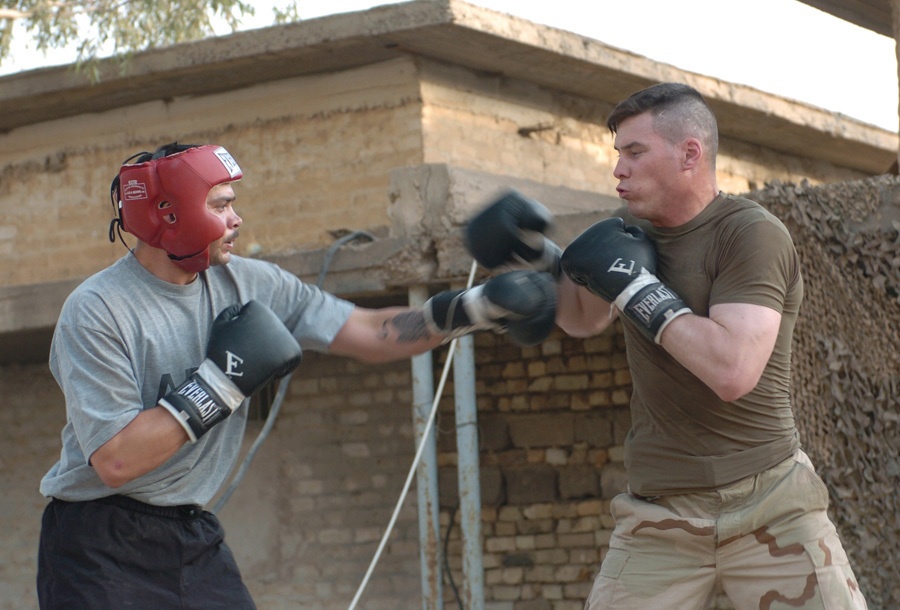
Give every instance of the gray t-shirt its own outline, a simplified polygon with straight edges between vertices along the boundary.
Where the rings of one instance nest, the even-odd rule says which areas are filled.
[[[65,394],[67,421],[62,433],[62,454],[41,481],[40,490],[43,495],[69,501],[83,501],[119,493],[158,506],[208,503],[226,480],[238,458],[248,410],[242,407],[195,443],[187,443],[162,466],[118,488],[107,488],[87,461],[90,455],[129,424],[142,410],[155,407],[161,397],[182,383],[204,360],[209,331],[218,312],[233,304],[256,300],[269,306],[290,328],[304,350],[325,352],[350,315],[353,304],[324,292],[271,263],[233,256],[228,265],[209,268],[188,286],[170,284],[149,273],[130,253],[108,268],[87,279],[66,299],[51,344],[50,369]]]

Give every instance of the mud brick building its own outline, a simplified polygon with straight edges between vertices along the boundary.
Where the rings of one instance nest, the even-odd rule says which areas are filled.
[[[236,204],[244,220],[237,254],[273,260],[310,283],[323,279],[326,289],[365,305],[420,302],[430,293],[465,282],[472,262],[459,241],[464,221],[500,189],[513,187],[544,202],[557,215],[554,237],[561,245],[618,205],[612,171],[615,156],[604,118],[616,101],[653,82],[673,80],[691,83],[707,97],[720,120],[719,185],[730,193],[760,192],[779,205],[792,197],[810,211],[822,201],[812,194],[833,184],[866,184],[889,169],[899,150],[896,134],[800,103],[649,60],[602,43],[453,0],[412,2],[248,32],[139,54],[124,75],[108,62],[100,84],[91,85],[65,67],[0,77],[0,391],[5,402],[0,419],[0,609],[35,608],[34,575],[42,499],[37,482],[58,455],[59,431],[65,420],[63,400],[46,366],[48,344],[60,306],[74,285],[124,255],[122,244],[108,242],[110,181],[125,158],[168,141],[217,143],[229,148],[244,170]],[[474,369],[472,377],[451,375],[441,395],[434,431],[435,448],[417,480],[434,486],[431,496],[413,487],[360,605],[368,609],[456,608],[454,583],[464,596],[481,596],[489,610],[580,610],[613,528],[608,499],[623,488],[622,441],[627,430],[630,384],[619,327],[596,337],[578,341],[557,333],[540,346],[520,350],[501,337],[481,333],[461,346]],[[412,363],[373,366],[311,353],[293,376],[279,417],[237,490],[221,512],[232,547],[261,609],[347,608],[378,545],[411,466],[423,400],[416,393],[417,379],[437,383],[449,353],[447,347]],[[879,554],[867,547],[873,532],[848,529],[849,546],[872,600],[899,595],[879,573]],[[888,180],[866,188],[871,205],[858,207],[862,218],[887,218],[896,205],[896,184]],[[857,486],[828,479],[847,507],[884,481],[878,466]],[[806,440],[822,459],[833,459],[822,438],[838,424],[820,413]],[[248,448],[263,425],[271,396],[256,401]],[[460,422],[459,399],[471,394],[477,418]],[[809,328],[809,371],[818,371],[818,342]],[[474,556],[481,568],[474,592],[464,565]],[[423,501],[435,510],[437,529],[419,517]],[[896,438],[897,422],[882,421],[881,438]],[[897,404],[875,401],[874,421]],[[840,429],[850,439],[865,425],[852,422]],[[465,502],[476,489],[480,507],[474,516]],[[888,372],[865,369],[876,386]],[[891,313],[890,276],[881,285]],[[333,252],[339,237],[360,234]],[[476,549],[466,534],[474,524]]]

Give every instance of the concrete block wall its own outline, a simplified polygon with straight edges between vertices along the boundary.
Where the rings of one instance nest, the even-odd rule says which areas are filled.
[[[324,247],[334,240],[332,232],[343,230],[387,230],[391,171],[424,163],[439,163],[615,197],[614,150],[604,123],[610,104],[496,75],[484,74],[413,55],[361,67],[270,82],[214,95],[177,98],[30,125],[0,135],[0,253],[8,263],[0,269],[0,287],[83,278],[111,263],[123,253],[122,244],[110,244],[106,236],[113,212],[108,188],[121,163],[132,154],[171,141],[222,144],[231,151],[244,170],[244,179],[237,187],[237,208],[245,220],[236,253],[260,256],[297,249]],[[818,162],[777,153],[725,139],[721,146],[719,177],[722,189],[739,194],[773,179],[816,182],[858,178],[860,174]]]
[[[511,79],[502,74],[474,72],[455,66],[419,60],[423,106],[423,130],[425,163],[437,163],[530,179],[535,181],[614,196],[617,182],[612,173],[618,156],[604,121],[614,104]],[[717,170],[718,185],[724,191],[737,194],[758,188],[775,179],[785,182],[807,181],[812,184],[862,178],[863,174],[824,162],[804,159],[723,136],[720,143]]]
[[[293,78],[212,96],[181,98],[23,127],[0,137],[0,252],[7,264],[0,268],[0,286],[13,286],[87,277],[122,256],[125,251],[120,243],[110,244],[106,235],[114,212],[109,195],[110,182],[126,157],[174,140],[184,143],[219,143],[227,148],[242,167],[245,177],[236,187],[236,208],[245,221],[237,247],[238,254],[254,255],[326,245],[334,241],[330,231],[379,228],[389,224],[386,212],[391,169],[421,163],[421,105],[414,65],[410,60],[397,60],[337,73]],[[133,246],[134,238],[126,234],[126,241]]]
[[[495,75],[471,72],[457,67],[421,61],[425,163],[439,163],[530,179],[538,182],[615,195],[615,184],[612,177],[611,148],[604,118],[613,106]]]

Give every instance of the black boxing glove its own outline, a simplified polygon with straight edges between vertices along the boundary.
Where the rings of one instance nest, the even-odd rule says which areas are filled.
[[[651,340],[658,344],[665,326],[677,317],[691,312],[682,299],[655,276],[657,262],[655,248],[644,232],[637,226],[626,226],[622,218],[609,218],[592,225],[568,246],[561,258],[561,269],[574,283],[584,286],[592,293],[611,303],[630,320]]]
[[[491,270],[500,268],[515,269],[527,268],[551,273],[555,277],[559,277],[559,263],[561,249],[545,235],[553,223],[552,214],[544,205],[511,189],[490,204],[468,222],[465,232],[466,247],[480,265]]]
[[[496,332],[507,332],[513,341],[521,346],[535,345],[547,338],[555,325],[556,305],[556,281],[549,273],[523,270],[517,270],[498,275],[479,286],[464,290],[454,290],[442,292],[429,299],[424,306],[426,324],[431,331],[445,336],[447,340],[481,330],[492,330]]]
[[[256,392],[272,379],[285,375],[296,367],[302,359],[301,348],[289,330],[270,308],[254,300],[244,305],[236,304],[221,311],[212,325],[204,362],[184,383],[161,399],[159,404],[171,412],[194,442],[236,410],[245,399]]]

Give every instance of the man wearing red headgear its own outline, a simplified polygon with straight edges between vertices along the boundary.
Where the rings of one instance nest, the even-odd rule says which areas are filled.
[[[549,273],[514,270],[474,288],[437,293],[421,308],[364,309],[320,290],[270,263],[236,256],[232,252],[242,221],[234,209],[234,183],[244,174],[223,147],[171,145],[132,157],[121,168],[110,189],[117,215],[110,228],[110,239],[123,229],[138,238],[135,248],[111,266],[88,279],[69,296],[60,315],[51,347],[50,367],[65,396],[67,413],[60,458],[41,481],[41,492],[51,500],[44,511],[39,552],[38,591],[41,608],[255,608],[215,516],[202,509],[223,485],[237,460],[247,416],[244,400],[270,381],[293,370],[306,348],[375,363],[411,357],[470,331],[504,331],[518,344],[534,344],[544,339],[555,325],[556,282]]]
[[[172,145],[162,149],[163,156],[138,157],[138,163],[123,166],[118,177],[118,190],[121,197],[120,218],[123,228],[148,245],[165,250],[176,265],[190,272],[201,272],[210,266],[209,245],[226,232],[225,219],[222,215],[211,214],[206,203],[207,195],[213,187],[239,181],[243,175],[241,169],[233,158],[223,147],[211,145],[203,146],[186,146]]]

